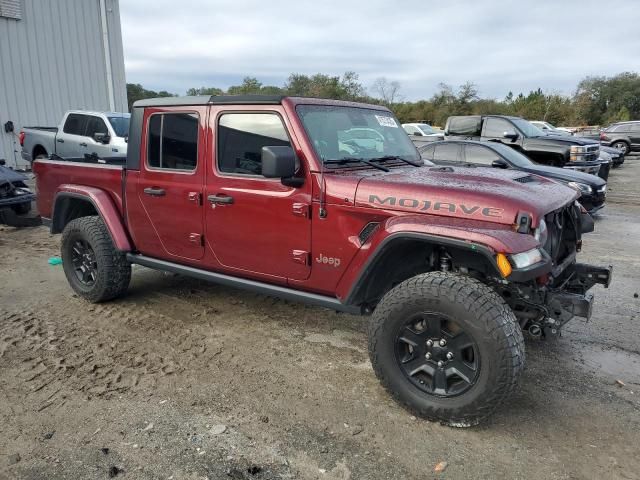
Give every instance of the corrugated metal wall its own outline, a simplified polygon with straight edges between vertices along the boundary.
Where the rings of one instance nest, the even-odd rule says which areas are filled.
[[[22,126],[57,126],[64,112],[70,109],[109,110],[109,98],[101,22],[100,0],[22,0],[22,20],[0,17],[0,159],[4,158],[9,166],[14,166],[14,145],[15,141],[17,165],[23,167],[17,135]],[[115,111],[127,111],[126,85],[118,0],[105,0],[115,104]],[[10,120],[15,124],[15,135],[4,132],[4,123]]]

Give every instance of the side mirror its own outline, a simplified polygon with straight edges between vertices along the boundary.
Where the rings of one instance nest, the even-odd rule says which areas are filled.
[[[5,159],[0,159],[0,166],[4,166],[6,163]]]
[[[504,132],[503,134],[503,138],[512,140],[513,141],[517,140],[519,136],[518,135],[516,132]]]
[[[497,168],[507,169],[508,168],[508,164],[502,159],[497,159],[492,162],[492,167]]]
[[[110,140],[110,136],[108,134],[102,133],[94,133],[93,138],[96,142],[106,144],[108,144]]]
[[[296,171],[296,157],[292,148],[287,146],[263,146],[261,152],[261,171],[263,176],[267,178],[288,178],[293,176]]]

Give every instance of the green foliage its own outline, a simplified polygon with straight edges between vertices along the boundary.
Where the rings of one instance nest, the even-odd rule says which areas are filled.
[[[371,86],[372,95],[368,94],[357,73],[349,71],[340,76],[335,76],[319,73],[312,75],[292,73],[283,86],[263,85],[256,77],[245,77],[240,85],[231,86],[226,91],[216,87],[189,88],[186,95],[216,95],[277,94],[358,101],[385,105],[392,109],[403,123],[408,122],[425,121],[433,125],[443,126],[450,115],[499,114],[520,116],[532,120],[545,120],[558,126],[603,125],[622,120],[640,119],[640,77],[637,73],[627,72],[611,77],[587,77],[578,84],[575,94],[571,97],[539,89],[515,95],[511,90],[503,100],[481,98],[477,86],[469,81],[455,88],[445,83],[439,84],[436,92],[431,98],[410,102],[402,101],[401,86],[399,82],[380,77]],[[165,91],[157,92],[144,89],[140,84],[127,84],[127,91],[129,107],[138,99],[173,95]]]
[[[133,103],[138,100],[149,98],[166,97],[176,96],[175,95],[166,91],[161,91],[157,92],[152,90],[147,90],[139,84],[129,84],[129,82],[126,86],[127,90],[128,110],[131,111]]]

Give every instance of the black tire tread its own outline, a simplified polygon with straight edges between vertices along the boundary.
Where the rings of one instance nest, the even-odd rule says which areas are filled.
[[[93,303],[98,303],[114,299],[121,296],[127,291],[131,277],[131,265],[126,259],[125,253],[117,251],[106,226],[99,216],[87,216],[74,219],[67,224],[62,235],[62,258],[65,263],[65,246],[72,234],[79,232],[85,235],[94,250],[99,267],[96,283],[90,291],[85,291],[77,288],[73,281],[67,276],[72,287],[80,296]]]
[[[525,351],[523,334],[511,309],[493,289],[477,280],[466,276],[444,272],[429,272],[411,278],[400,284],[386,294],[378,305],[369,323],[368,333],[370,358],[375,372],[382,384],[394,397],[397,401],[415,414],[453,426],[467,426],[476,425],[492,415],[511,395],[516,389],[525,364]],[[497,353],[501,359],[498,381],[486,395],[466,408],[453,412],[443,408],[425,408],[419,409],[408,403],[393,389],[380,366],[380,361],[377,354],[379,350],[377,344],[383,337],[380,332],[387,317],[397,304],[406,304],[425,292],[435,297],[447,297],[450,301],[461,304],[470,312],[474,312],[480,322],[484,322],[487,334],[492,336],[498,343]]]

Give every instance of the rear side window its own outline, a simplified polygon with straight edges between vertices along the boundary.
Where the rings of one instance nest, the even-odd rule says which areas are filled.
[[[286,130],[280,116],[274,113],[228,113],[220,116],[218,124],[217,143],[217,154],[218,169],[222,172],[227,173],[253,175],[261,175],[261,160],[262,146],[291,146]]]
[[[438,143],[435,147],[434,161],[451,161],[453,162],[459,161],[458,157],[459,145],[457,144],[443,142],[445,143]]]
[[[152,115],[149,119],[148,128],[147,161],[150,168],[159,169],[193,171],[197,165],[198,129],[199,122],[197,113],[165,113]]]
[[[481,124],[481,117],[477,116],[470,116],[468,117],[451,117],[448,124],[447,129],[448,134],[452,135],[467,136],[480,136]]]
[[[640,123],[633,123],[635,124],[630,124],[630,131],[633,132],[640,132]]]
[[[87,116],[80,114],[69,114],[66,120],[63,128],[63,132],[69,134],[84,136],[87,123]]]
[[[108,130],[106,124],[101,118],[93,116],[89,116],[86,129],[86,136],[93,137],[95,133],[108,134]]]

